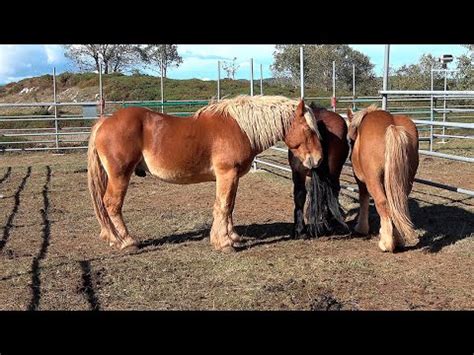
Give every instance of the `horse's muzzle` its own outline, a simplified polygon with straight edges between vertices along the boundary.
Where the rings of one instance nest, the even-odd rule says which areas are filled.
[[[307,156],[307,157],[303,163],[303,164],[306,168],[311,169],[317,168],[320,164],[322,160],[322,158],[316,158],[309,156]]]

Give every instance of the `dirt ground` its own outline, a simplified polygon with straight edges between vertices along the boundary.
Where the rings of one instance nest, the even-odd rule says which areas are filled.
[[[474,198],[429,187],[416,183],[410,201],[410,209],[420,242],[394,254],[383,253],[377,248],[379,218],[371,204],[371,235],[367,237],[343,235],[306,240],[292,240],[289,235],[292,227],[292,184],[288,173],[252,172],[241,179],[235,210],[236,230],[245,237],[245,245],[238,253],[222,254],[212,250],[209,239],[215,184],[211,183],[184,186],[167,184],[150,177],[133,177],[125,203],[124,214],[130,230],[142,242],[137,254],[123,254],[110,248],[98,238],[99,226],[94,215],[87,188],[85,152],[60,155],[42,153],[0,154],[0,310],[145,310],[168,309],[201,310],[215,309],[278,310],[381,310],[474,309]],[[474,189],[474,170],[467,164],[423,157],[421,161],[418,177]],[[340,199],[351,227],[358,210],[357,194],[343,190]],[[342,184],[355,185],[351,172],[348,168],[342,175]],[[267,160],[281,161],[283,157],[267,151]]]

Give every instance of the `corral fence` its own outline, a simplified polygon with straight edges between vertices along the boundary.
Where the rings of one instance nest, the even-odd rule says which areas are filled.
[[[56,75],[53,69],[53,102],[17,103],[0,103],[0,152],[39,151],[50,150],[59,152],[68,150],[87,149],[87,142],[92,124],[100,115],[107,116],[120,107],[138,106],[145,107],[178,116],[189,116],[199,108],[208,104],[208,100],[164,100],[163,80],[161,87],[161,100],[139,101],[103,101],[102,75],[99,73],[99,90],[98,101],[80,102],[58,102],[56,92]],[[376,96],[357,96],[355,70],[353,66],[353,95],[336,97],[336,67],[333,61],[333,91],[330,97],[309,97],[304,95],[304,77],[303,48],[300,49],[301,96],[307,101],[314,101],[344,116],[348,107],[357,110],[372,104],[381,104],[394,114],[405,114],[410,116],[416,124],[420,133],[420,154],[429,155],[433,157],[472,163],[474,158],[465,154],[459,155],[440,152],[436,149],[453,140],[467,142],[466,147],[467,154],[472,153],[472,146],[468,144],[474,139],[474,91],[448,91],[445,83],[444,90],[433,90],[433,68],[431,79],[431,90],[424,91],[382,90]],[[417,179],[421,183],[474,196],[474,192],[464,188],[445,185],[439,182]],[[289,167],[274,163],[257,156],[254,162],[254,170],[261,164],[285,171],[290,171]],[[253,67],[253,59],[250,59],[250,95],[254,94]],[[218,61],[217,99],[221,99],[220,77],[221,65]],[[260,94],[264,94],[262,68],[260,64]],[[273,150],[286,153],[287,149],[272,146]],[[348,190],[357,191],[354,187],[347,186]]]
[[[86,149],[91,126],[100,117],[100,102],[72,102],[67,103],[53,102],[39,102],[37,103],[0,103],[0,151],[8,152],[17,151],[28,151]],[[209,101],[197,100],[176,100],[163,102],[158,101],[104,101],[107,110],[102,116],[108,116],[118,108],[134,106],[151,108],[163,111],[176,116],[183,116],[192,115],[195,109],[207,105]]]
[[[474,157],[443,153],[435,151],[436,143],[445,144],[449,140],[474,140],[472,133],[474,129],[474,91],[438,91],[434,90],[424,91],[380,90],[381,96],[363,97],[358,98],[350,97],[341,97],[338,101],[354,108],[381,102],[386,95],[388,104],[387,109],[393,114],[409,115],[416,124],[420,134],[420,147],[423,142],[428,144],[427,149],[420,149],[419,154],[468,163],[474,163]],[[447,185],[440,182],[416,178],[416,182],[446,190],[474,196],[474,191],[461,187]],[[268,166],[275,169],[291,172],[289,167],[257,157],[253,166],[254,170],[258,169],[258,165]],[[334,105],[332,109],[346,118],[345,107],[337,109]],[[326,101],[333,98],[323,97],[310,97],[306,100]],[[270,147],[275,151],[287,154],[288,149],[277,147]],[[353,186],[340,185],[348,190],[357,192],[357,188]],[[474,143],[467,147],[471,153]],[[437,102],[442,102],[442,108],[437,107]],[[454,130],[450,135],[448,129]],[[345,164],[350,167],[350,162]]]
[[[16,110],[16,115],[0,114],[0,151],[8,152],[21,151],[41,151],[48,150],[57,151],[81,149],[87,149],[87,142],[92,123],[99,118],[100,102],[62,103],[42,102],[36,103],[0,104],[0,112],[7,110]],[[392,113],[410,115],[420,130],[420,143],[425,142],[429,144],[426,150],[420,148],[420,154],[469,163],[474,162],[474,158],[434,151],[436,141],[460,140],[473,139],[473,136],[463,132],[474,130],[473,116],[474,112],[474,92],[443,92],[435,91],[423,92],[381,91],[381,95],[388,95],[389,109]],[[106,101],[107,111],[112,112],[121,107],[139,106],[159,110],[178,116],[187,116],[193,114],[195,110],[208,104],[207,100],[182,100],[166,101],[156,100],[154,101]],[[338,101],[356,109],[374,103],[380,102],[382,97],[341,97]],[[474,192],[462,187],[451,186],[438,182],[420,179],[415,180],[420,183],[473,196]],[[291,173],[289,166],[278,164],[257,156],[254,162],[254,170],[261,166],[266,166]],[[451,103],[440,110],[435,103],[440,98]],[[310,97],[304,99],[324,102],[330,100],[330,97]],[[456,129],[456,134],[437,133],[441,128]],[[287,154],[287,148],[271,147],[275,151]],[[352,191],[358,191],[354,186],[342,186]],[[337,111],[345,117],[342,105]],[[461,122],[452,122],[453,117]],[[430,106],[419,104],[428,102]],[[111,115],[105,111],[104,116]],[[38,110],[46,111],[38,114]],[[17,112],[27,111],[22,114]]]

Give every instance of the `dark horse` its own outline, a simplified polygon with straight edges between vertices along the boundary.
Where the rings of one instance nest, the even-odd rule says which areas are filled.
[[[294,185],[294,223],[293,238],[301,238],[314,237],[334,232],[335,226],[340,225],[348,232],[348,228],[341,213],[338,199],[340,188],[339,178],[344,164],[349,154],[349,144],[347,138],[348,129],[345,120],[337,113],[318,107],[311,102],[311,108],[317,121],[318,129],[320,133],[323,152],[323,161],[317,168],[307,169],[296,156],[289,150],[288,157],[292,172],[292,178]],[[309,200],[306,216],[309,225],[305,226],[304,215],[304,206],[308,194]],[[306,177],[311,177],[309,189],[306,188]]]

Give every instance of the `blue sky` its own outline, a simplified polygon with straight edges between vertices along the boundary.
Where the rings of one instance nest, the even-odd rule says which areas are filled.
[[[197,78],[205,80],[213,80],[217,78],[217,60],[230,60],[235,56],[240,66],[236,74],[237,78],[249,78],[250,72],[249,58],[254,58],[254,77],[258,78],[260,74],[260,64],[263,64],[263,77],[271,77],[270,65],[273,61],[273,54],[275,47],[271,45],[178,45],[178,51],[183,58],[183,64],[178,68],[169,70],[168,77],[178,79]],[[0,85],[28,77],[51,73],[54,66],[58,73],[66,71],[75,71],[75,66],[64,56],[62,46],[58,45],[0,45]],[[421,55],[425,53],[430,53],[436,56],[443,54],[451,54],[457,56],[467,53],[467,49],[459,45],[391,45],[390,67],[398,68],[402,65],[416,63]],[[368,55],[375,66],[376,75],[381,75],[383,66],[384,54],[384,45],[350,45],[354,48]]]

